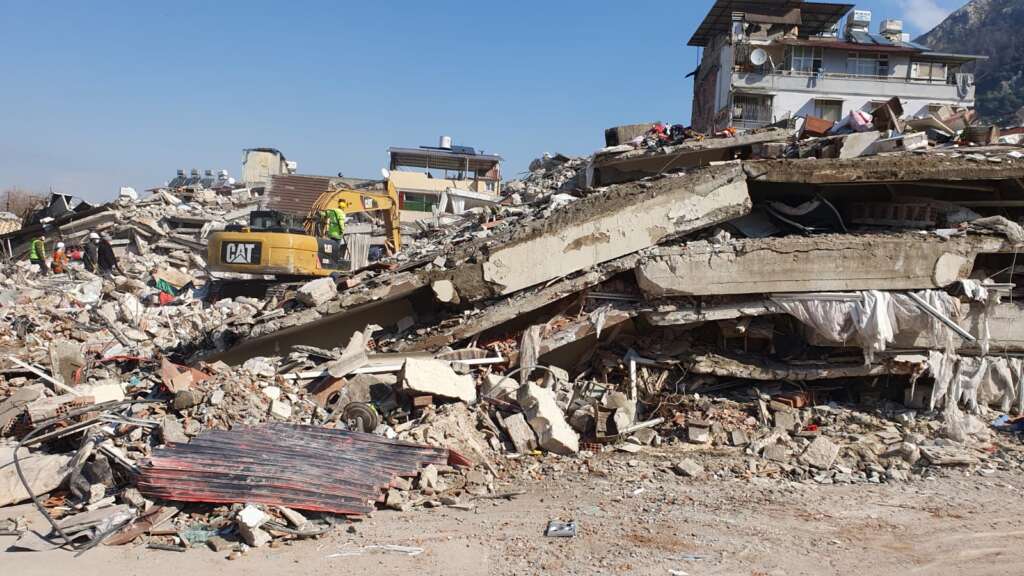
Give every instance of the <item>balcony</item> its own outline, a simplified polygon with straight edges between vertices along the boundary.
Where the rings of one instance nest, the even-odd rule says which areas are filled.
[[[732,76],[732,88],[749,93],[805,92],[825,96],[864,96],[880,100],[896,97],[903,99],[920,99],[941,102],[958,102],[967,105],[973,104],[975,97],[975,86],[970,86],[962,95],[957,85],[942,81],[922,81],[891,77],[859,76],[846,74],[785,71],[766,72],[750,71],[735,71]]]

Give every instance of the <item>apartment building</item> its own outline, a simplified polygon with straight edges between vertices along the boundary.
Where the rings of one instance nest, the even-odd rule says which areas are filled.
[[[855,10],[852,4],[806,2],[794,0],[717,0],[688,44],[703,48],[700,66],[693,74],[695,81],[692,123],[699,131],[712,132],[731,127],[746,131],[796,117],[812,116],[837,121],[854,110],[870,111],[883,102],[899,96],[907,116],[922,116],[946,106],[953,108],[974,108],[975,92],[973,75],[962,71],[963,66],[984,57],[936,52],[911,41],[898,20],[882,20],[874,27],[870,11]]]

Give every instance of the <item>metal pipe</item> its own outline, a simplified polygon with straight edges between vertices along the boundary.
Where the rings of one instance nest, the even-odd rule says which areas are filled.
[[[968,342],[977,342],[976,338],[953,321],[944,315],[939,311],[933,307],[918,295],[907,291],[906,295],[913,300],[918,307],[944,324]]]

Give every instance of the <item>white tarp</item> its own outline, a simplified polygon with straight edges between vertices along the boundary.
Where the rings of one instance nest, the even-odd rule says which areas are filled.
[[[875,353],[884,351],[900,332],[928,333],[932,346],[949,351],[953,349],[953,332],[940,321],[925,312],[906,294],[877,291],[864,291],[850,294],[848,298],[825,297],[817,294],[797,294],[777,295],[769,298],[774,311],[792,316],[827,340],[838,343],[854,343],[864,349],[865,363],[871,363]],[[915,293],[947,317],[955,321],[961,319],[964,313],[958,299],[941,291],[927,290]]]
[[[929,409],[944,405],[947,410],[955,404],[963,404],[974,413],[982,406],[998,406],[1002,411],[1007,411],[1015,405],[1020,410],[1024,410],[1024,394],[1021,383],[1024,359],[1020,358],[986,356],[964,357],[932,351],[929,354],[928,366],[934,381]]]

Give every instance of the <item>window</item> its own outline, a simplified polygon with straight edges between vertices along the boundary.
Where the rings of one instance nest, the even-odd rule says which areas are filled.
[[[890,68],[888,55],[882,54],[858,53],[848,53],[847,66],[847,74],[858,76],[873,76],[884,77],[889,75]]]
[[[913,79],[945,82],[947,79],[948,71],[946,63],[926,62],[914,62],[911,67],[911,76]]]
[[[485,181],[485,190],[488,192],[495,192],[496,188],[496,182],[492,181]]]
[[[833,122],[837,122],[842,118],[843,112],[843,101],[839,100],[815,100],[815,116]]]
[[[817,72],[822,70],[823,65],[822,48],[816,47],[794,46],[789,49],[788,53],[790,65],[790,70],[801,72]]]
[[[770,97],[742,94],[735,94],[733,98],[733,123],[736,128],[751,129],[767,125],[772,122],[772,101]]]
[[[400,208],[403,210],[423,212],[431,212],[433,207],[438,203],[438,196],[423,194],[419,194],[403,192],[401,197]]]

